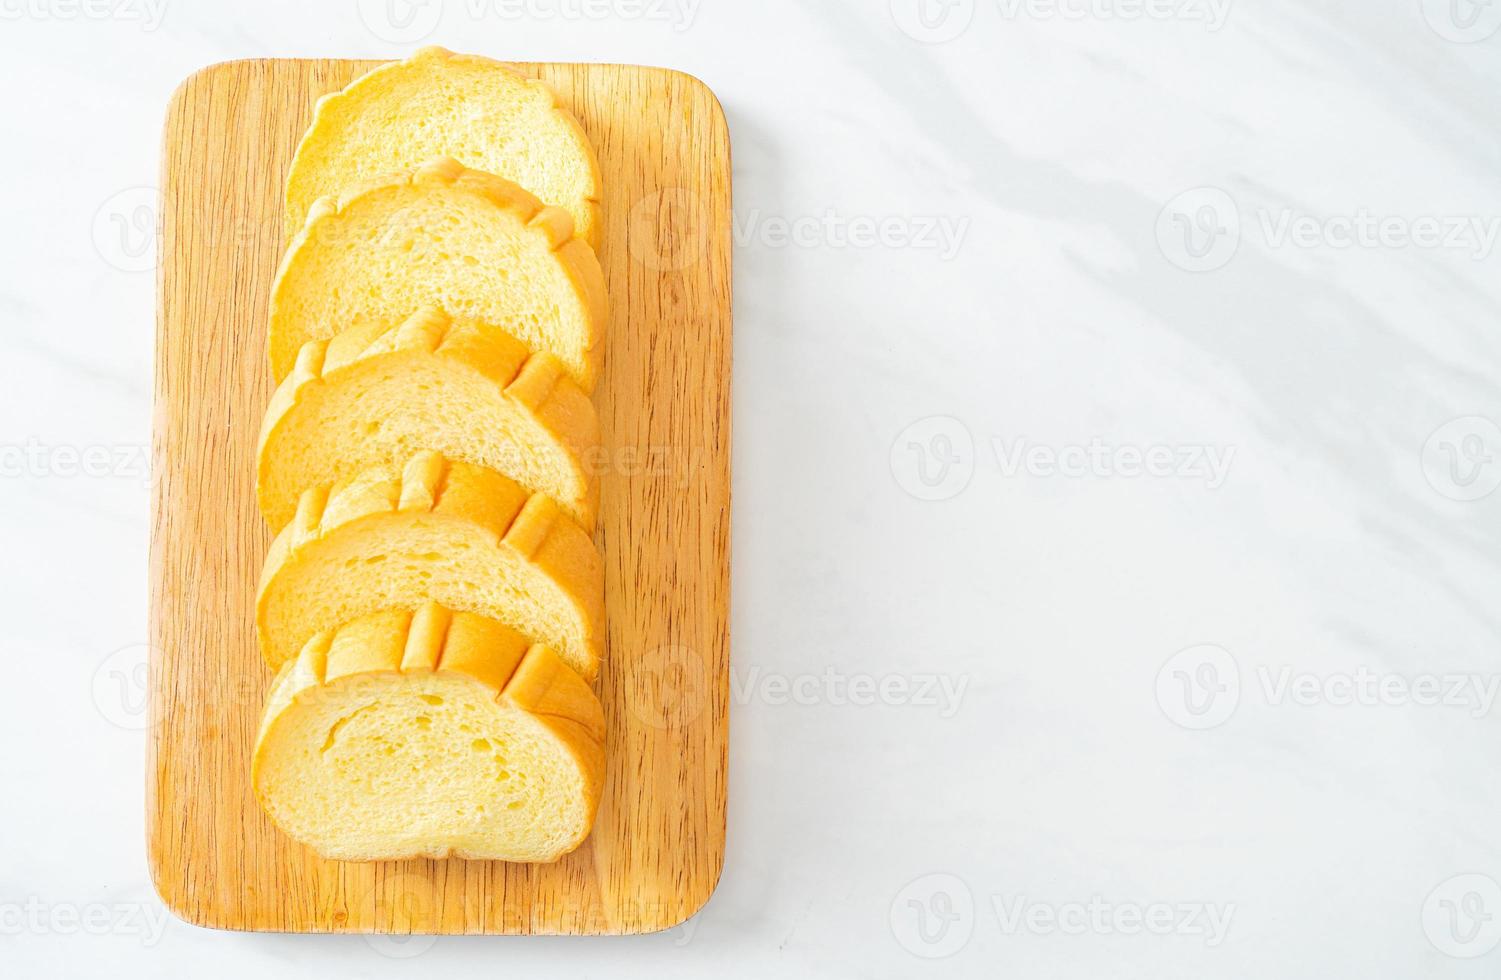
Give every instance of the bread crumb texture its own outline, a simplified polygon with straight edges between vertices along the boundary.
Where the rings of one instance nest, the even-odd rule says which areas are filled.
[[[453,857],[550,863],[578,846],[587,836],[598,806],[604,771],[604,722],[601,704],[585,682],[549,649],[492,619],[426,602],[415,610],[383,609],[315,635],[279,672],[264,712],[253,759],[252,780],[258,801],[278,826],[325,857],[341,860],[386,860]]]

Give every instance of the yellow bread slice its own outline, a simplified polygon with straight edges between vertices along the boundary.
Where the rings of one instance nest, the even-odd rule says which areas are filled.
[[[293,370],[273,394],[259,439],[257,490],[262,513],[273,530],[280,530],[294,515],[301,492],[377,465],[397,465],[423,449],[494,469],[530,491],[548,494],[585,530],[594,528],[599,486],[591,470],[600,444],[595,408],[551,354],[529,354],[525,345],[500,329],[428,308],[392,328],[376,320],[352,327],[332,339],[305,343]]]
[[[456,317],[476,318],[505,330],[535,350],[555,354],[586,393],[594,390],[607,311],[603,273],[591,247],[573,235],[571,218],[563,210],[545,206],[515,183],[439,158],[417,168],[358,182],[313,204],[306,223],[284,255],[271,292],[268,343],[273,374],[278,383],[289,374],[303,345],[368,320],[394,323],[423,307],[436,305]]]
[[[455,857],[548,863],[575,849],[590,833],[604,778],[604,722],[601,704],[583,680],[550,651],[493,620],[428,603],[416,610],[381,610],[315,636],[280,672],[268,697],[252,759],[252,785],[260,805],[281,829],[328,859],[352,861]]]
[[[271,544],[261,575],[257,601],[257,633],[266,664],[276,671],[318,633],[382,608],[415,609],[431,599],[453,610],[484,614],[551,648],[591,683],[597,674],[603,640],[603,564],[592,540],[545,495],[528,493],[511,480],[487,468],[422,451],[400,467],[374,467],[330,486],[310,488],[301,497],[296,515]]]
[[[318,102],[312,122],[296,152],[286,181],[286,218],[289,237],[302,226],[315,200],[369,176],[414,167],[436,156],[451,156],[474,169],[502,176],[571,215],[579,237],[597,249],[601,238],[601,176],[593,148],[575,117],[561,107],[553,88],[488,58],[456,54],[435,46],[422,48],[406,60],[385,64]]]

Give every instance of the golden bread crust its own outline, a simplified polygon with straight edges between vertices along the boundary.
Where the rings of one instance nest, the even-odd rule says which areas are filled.
[[[375,320],[356,325],[330,339],[309,341],[300,351],[294,368],[273,393],[260,429],[257,452],[257,495],[261,510],[274,531],[279,531],[290,518],[290,501],[273,498],[270,476],[278,461],[271,451],[273,440],[283,428],[292,424],[298,409],[320,385],[337,385],[343,376],[382,357],[427,353],[473,372],[493,384],[496,397],[510,402],[546,432],[574,464],[574,477],[585,486],[583,495],[560,502],[573,520],[587,530],[596,524],[599,491],[597,475],[589,469],[600,445],[600,429],[596,409],[557,358],[546,352],[530,353],[523,343],[499,328],[465,319],[456,319],[431,306],[393,327]]]
[[[358,534],[364,523],[403,514],[415,518],[428,514],[478,526],[498,550],[529,564],[559,587],[582,612],[586,627],[583,652],[588,666],[583,675],[591,682],[597,674],[604,643],[603,562],[590,537],[563,514],[554,501],[542,494],[528,494],[511,480],[487,468],[448,459],[437,452],[415,454],[398,472],[386,467],[374,467],[337,484],[309,489],[302,495],[296,516],[278,535],[268,551],[257,588],[257,630],[260,647],[270,669],[277,670],[298,651],[281,649],[270,634],[270,599],[274,583],[322,541],[335,535]]]
[[[276,725],[303,705],[327,697],[340,684],[376,677],[397,684],[406,676],[427,672],[447,672],[477,684],[500,710],[518,710],[532,715],[553,735],[584,776],[585,804],[590,819],[558,856],[574,849],[587,837],[601,798],[605,771],[603,706],[584,680],[544,645],[532,644],[515,631],[491,619],[473,613],[453,612],[429,601],[415,611],[387,608],[314,636],[280,672],[266,701],[252,759],[252,781],[258,801],[270,813],[261,776]],[[457,851],[409,855],[413,857],[476,857]]]
[[[339,217],[366,199],[402,187],[444,186],[478,198],[515,215],[529,233],[540,236],[554,255],[585,311],[583,352],[587,363],[577,380],[582,391],[592,392],[599,372],[608,308],[603,272],[591,246],[575,236],[572,220],[567,211],[545,205],[522,187],[501,177],[466,168],[451,158],[441,157],[407,170],[375,176],[352,183],[337,194],[319,198],[310,208],[303,228],[293,237],[279,265],[271,292],[268,343],[273,377],[280,381],[292,372],[305,340],[298,338],[296,348],[286,336],[291,329],[285,293],[295,268],[320,247],[320,239],[337,240]]]
[[[550,201],[568,214],[579,238],[598,251],[603,235],[602,202],[602,172],[592,144],[577,118],[563,106],[556,90],[544,80],[527,77],[498,61],[482,56],[456,53],[439,46],[426,46],[413,53],[408,59],[386,63],[357,78],[342,90],[322,96],[315,104],[313,118],[296,151],[287,175],[285,199],[285,234],[289,240],[304,225],[313,200],[324,195],[304,191],[303,186],[315,179],[312,172],[327,143],[337,137],[335,130],[343,113],[354,110],[363,99],[379,96],[387,87],[400,84],[403,76],[449,65],[461,68],[480,68],[514,83],[530,97],[545,102],[549,110],[568,132],[578,160],[588,169],[587,192],[580,198],[571,202]]]

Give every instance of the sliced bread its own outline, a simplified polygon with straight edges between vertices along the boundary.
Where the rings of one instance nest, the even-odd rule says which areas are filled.
[[[278,383],[291,372],[302,346],[367,320],[393,323],[426,306],[438,306],[458,317],[471,317],[500,327],[535,350],[555,354],[584,391],[592,393],[599,367],[607,309],[603,273],[591,247],[574,236],[568,213],[542,204],[526,190],[499,177],[466,169],[452,159],[438,159],[417,168],[359,182],[334,197],[320,198],[284,256],[271,295],[268,345],[273,373]]]
[[[330,340],[305,343],[294,368],[273,395],[260,433],[257,490],[263,515],[273,530],[280,530],[294,515],[301,492],[375,466],[400,464],[422,449],[494,469],[530,491],[546,493],[584,530],[594,528],[598,488],[592,471],[599,445],[599,428],[594,406],[550,353],[529,354],[524,344],[498,328],[429,308],[392,327],[375,320],[352,327]]]
[[[279,669],[314,635],[381,608],[415,609],[430,599],[454,610],[480,613],[506,624],[533,641],[550,645],[567,664],[591,682],[597,674],[603,640],[603,564],[590,538],[545,495],[531,494],[493,470],[423,451],[399,467],[376,466],[338,483],[304,491],[296,515],[271,544],[261,575],[257,601],[257,627],[262,654],[273,671]]]
[[[597,809],[604,775],[604,721],[600,703],[584,681],[547,648],[490,619],[428,604],[415,611],[381,610],[315,636],[277,677],[264,711],[252,763],[252,783],[257,799],[276,825],[326,858],[353,861],[456,857],[550,863],[578,846],[588,835]]]
[[[296,152],[286,183],[286,217],[289,237],[301,227],[315,200],[369,176],[412,167],[436,156],[453,156],[469,167],[504,177],[571,215],[578,235],[596,249],[600,241],[600,170],[593,148],[576,119],[560,106],[555,92],[544,82],[526,77],[483,56],[458,55],[439,47],[425,47],[406,60],[381,66],[318,102],[313,119]]]

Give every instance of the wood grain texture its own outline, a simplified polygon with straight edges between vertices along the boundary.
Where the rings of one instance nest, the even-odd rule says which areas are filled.
[[[595,832],[581,849],[553,866],[429,860],[363,865],[323,861],[275,829],[251,797],[248,761],[269,676],[254,645],[253,610],[257,575],[270,538],[254,504],[254,455],[258,423],[272,391],[264,344],[268,294],[281,249],[281,193],[284,174],[318,96],[338,89],[377,62],[260,59],[215,65],[188,78],[172,100],[165,128],[153,454],[155,470],[151,556],[151,716],[147,777],[148,853],[156,888],[173,912],[191,923],[227,929],[417,933],[636,933],[669,928],[696,912],[713,892],[722,866],[726,807],[730,489],[730,165],[726,124],[714,96],[692,77],[665,70],[625,66],[542,64],[514,66],[553,84],[598,147],[605,185],[605,235],[601,253],[612,304],[604,377],[596,396],[604,435],[599,542],[606,559],[607,656],[598,686],[607,719],[609,772]]]

